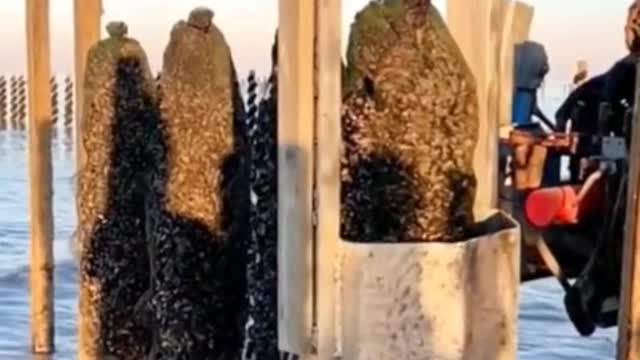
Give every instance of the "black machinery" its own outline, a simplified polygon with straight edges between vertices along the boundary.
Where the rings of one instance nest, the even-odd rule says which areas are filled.
[[[523,281],[549,275],[556,276],[565,291],[565,306],[569,317],[581,335],[589,336],[599,327],[608,327],[617,325],[618,298],[620,291],[621,270],[628,172],[628,157],[630,142],[632,110],[627,107],[622,118],[616,117],[607,105],[602,104],[600,112],[597,134],[586,134],[542,131],[540,127],[515,128],[501,145],[511,157],[510,172],[512,182],[510,196],[501,191],[501,198],[509,200],[513,216],[523,224]],[[571,180],[560,180],[557,176],[547,176],[554,171],[559,173],[558,160],[560,156],[569,156],[576,166]],[[579,107],[575,112],[574,118],[579,118]]]

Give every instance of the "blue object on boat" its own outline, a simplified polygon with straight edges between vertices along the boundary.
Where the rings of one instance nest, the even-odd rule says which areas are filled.
[[[531,120],[531,116],[533,111],[535,92],[524,90],[518,90],[515,94],[513,101],[513,106],[512,121],[514,126],[530,124]]]
[[[515,45],[514,64],[514,90],[512,110],[512,123],[516,126],[528,124],[532,122],[531,118],[536,106],[536,100],[537,92],[549,70],[548,58],[544,46],[539,43],[531,41],[525,41]]]

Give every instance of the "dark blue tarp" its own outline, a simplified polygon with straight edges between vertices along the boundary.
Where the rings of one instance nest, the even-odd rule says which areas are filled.
[[[514,70],[514,86],[512,116],[512,122],[517,125],[524,125],[530,123],[532,114],[545,119],[544,114],[538,109],[536,100],[537,92],[549,70],[548,58],[544,47],[539,43],[531,41],[525,41],[515,46]]]
[[[541,85],[544,78],[549,70],[549,66],[547,54],[544,46],[539,43],[531,41],[526,41],[515,45],[514,74],[514,84],[516,89],[537,90]]]

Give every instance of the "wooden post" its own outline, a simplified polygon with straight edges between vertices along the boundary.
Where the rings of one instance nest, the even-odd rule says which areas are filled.
[[[316,267],[315,271],[316,281],[316,308],[318,359],[332,359],[337,349],[336,336],[337,315],[336,308],[337,293],[336,288],[337,257],[339,253],[340,237],[340,159],[341,137],[341,32],[341,0],[315,0],[316,6],[316,126],[317,142],[316,171],[317,225],[315,230],[316,248]]]
[[[534,7],[520,1],[516,1],[514,4],[514,20],[512,24],[513,30],[513,37],[514,45],[525,41],[529,39],[530,30],[533,19],[534,13]]]
[[[474,167],[478,183],[476,199],[474,210],[476,217],[480,217],[489,210],[497,207],[498,149],[498,140],[499,74],[499,57],[507,7],[510,0],[478,0],[470,2],[466,0],[447,0],[447,22],[451,32],[462,51],[476,79],[478,97],[479,115],[478,140],[474,157]]]
[[[512,128],[512,107],[514,91],[515,71],[514,57],[516,44],[528,39],[530,26],[532,21],[532,17],[534,12],[532,7],[519,1],[516,1],[511,3],[507,12],[507,18],[503,30],[501,61],[500,112],[500,121],[499,138],[503,139],[507,139]],[[514,211],[512,200],[499,200],[499,207],[513,216],[515,220],[522,224],[523,238],[529,245],[544,246],[540,241],[544,241],[537,235],[531,233],[531,228],[527,226],[523,220],[521,211]],[[505,168],[499,169],[498,186],[499,192],[507,195],[506,198],[515,198],[517,195],[512,186],[505,186]],[[505,165],[507,159],[504,157]]]
[[[313,1],[279,0],[278,71],[278,253],[278,325],[280,350],[300,355],[302,359],[308,359],[312,352],[313,292],[313,248],[312,215],[314,108],[314,5]]]
[[[622,284],[618,323],[619,334],[618,339],[618,360],[640,360],[640,220],[640,126],[632,126],[631,146],[629,156],[629,173],[627,194],[625,234],[623,253],[622,275],[621,284]],[[638,124],[640,120],[640,69],[636,73],[635,105],[632,124]]]
[[[514,58],[515,52],[514,31],[514,23],[519,20],[516,16],[515,3],[508,1],[506,11],[504,25],[502,28],[502,34],[499,55],[499,115],[499,126],[511,125],[512,120],[512,112],[514,81]]]
[[[4,76],[0,76],[0,130],[8,130],[10,121],[9,120],[7,108],[8,107],[7,86],[7,80]]]
[[[29,116],[29,159],[30,205],[31,257],[30,286],[31,292],[32,349],[33,353],[52,353],[54,349],[54,321],[53,288],[54,265],[53,252],[52,177],[51,134],[51,109],[49,79],[50,75],[49,0],[26,0],[27,26],[28,98]]]
[[[74,6],[75,68],[75,126],[76,164],[76,170],[81,169],[84,162],[84,151],[81,145],[82,123],[81,119],[83,100],[82,91],[84,84],[84,73],[88,51],[100,38],[102,6],[102,0],[74,0]]]

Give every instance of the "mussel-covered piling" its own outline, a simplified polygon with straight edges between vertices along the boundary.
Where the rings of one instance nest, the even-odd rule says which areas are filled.
[[[64,80],[64,87],[63,91],[64,97],[64,116],[63,114],[64,123],[63,124],[65,128],[69,128],[73,125],[74,117],[74,94],[74,84],[71,79],[68,75]]]
[[[277,85],[276,42],[273,46],[272,70],[268,83],[268,93],[260,101],[255,118],[251,117],[250,137],[251,159],[250,165],[251,201],[250,223],[251,236],[248,248],[249,256],[248,262],[249,270],[248,277],[249,283],[248,294],[250,298],[249,309],[250,324],[247,334],[249,347],[245,350],[248,359],[275,360],[279,358],[278,344],[277,293],[277,198],[278,194],[277,153]],[[249,89],[256,89],[255,81],[249,81]]]
[[[472,210],[475,188],[472,159],[477,136],[477,104],[473,77],[437,10],[426,0],[384,1],[371,3],[358,13],[352,26],[348,45],[343,113],[343,139],[345,150],[342,162],[342,237],[349,240],[369,242],[406,241],[449,241],[461,239],[466,226],[473,222]]]
[[[18,120],[19,118],[18,127],[19,130],[25,130],[27,127],[27,120],[28,122],[27,115],[27,83],[25,77],[21,75],[19,79],[18,105]]]
[[[102,359],[110,356],[120,359],[144,359],[151,345],[148,331],[135,312],[135,306],[149,284],[149,263],[145,227],[145,183],[148,155],[147,150],[148,138],[157,132],[158,121],[153,80],[144,50],[136,40],[128,37],[125,23],[113,23],[106,26],[110,37],[100,41],[89,50],[84,80],[83,129],[80,146],[86,155],[86,161],[78,170],[80,277],[79,359]]]
[[[246,146],[246,120],[230,50],[222,33],[213,23],[213,12],[205,8],[197,8],[191,12],[187,21],[180,21],[173,27],[165,53],[159,92],[162,130],[153,142],[153,171],[150,175],[151,191],[147,205],[153,270],[150,306],[152,310],[155,342],[152,359],[235,359],[241,350],[246,288],[246,238],[248,234],[249,191]]]
[[[9,126],[9,120],[7,116],[8,114],[7,108],[8,102],[7,103],[8,98],[7,93],[7,82],[5,76],[0,76],[0,130],[6,130]]]
[[[13,130],[17,130],[19,127],[19,95],[18,97],[19,89],[19,82],[17,76],[11,76],[9,80],[10,102],[10,128]]]
[[[55,127],[58,121],[59,112],[58,109],[58,86],[56,77],[52,76],[50,79],[50,83],[51,111],[52,125]]]

